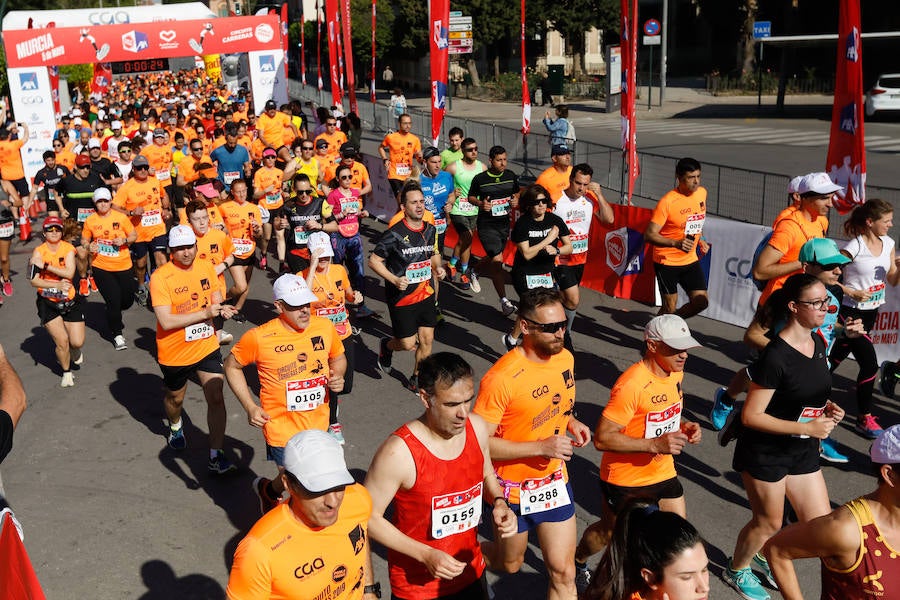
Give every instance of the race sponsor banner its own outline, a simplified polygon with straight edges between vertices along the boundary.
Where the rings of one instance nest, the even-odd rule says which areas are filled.
[[[639,174],[639,168],[636,145],[636,114],[635,110],[636,98],[637,42],[637,32],[638,4],[637,0],[621,0],[622,29],[621,34],[622,59],[621,114],[622,148],[627,167],[625,187],[623,191],[623,196],[630,205],[633,194],[634,184]]]
[[[431,104],[431,142],[433,146],[437,147],[446,107],[447,89],[449,62],[449,0],[430,0],[431,31],[430,48]]]
[[[329,60],[330,74],[330,81],[333,106],[340,106],[342,103],[342,83],[339,70],[340,52],[338,44],[339,31],[338,30],[338,0],[325,0],[325,14]]]
[[[120,24],[85,27],[57,27],[52,29],[3,31],[3,40],[9,67],[22,67],[73,64],[91,64],[99,62],[129,61],[139,57],[172,58],[193,55],[242,52],[249,49],[266,50],[281,50],[281,40],[277,15],[267,15],[195,20]]]
[[[110,63],[105,62],[101,63],[95,63],[93,66],[93,75],[91,81],[90,92],[92,97],[103,97],[106,93],[112,81],[112,69]]]
[[[284,59],[284,53],[280,51],[252,51],[248,53],[250,72],[251,87],[253,95],[254,106],[262,108],[267,100],[272,99],[279,105],[287,103],[288,99],[287,88],[287,80],[284,76],[284,71],[282,63]]]
[[[20,151],[25,174],[30,181],[44,165],[42,155],[51,146],[56,123],[48,70],[45,66],[41,68],[11,68],[7,70],[11,103],[15,120],[28,126],[30,138]]]
[[[833,181],[844,188],[835,200],[834,205],[842,215],[846,213],[865,201],[866,161],[865,156],[863,104],[864,100],[863,75],[860,36],[861,24],[859,0],[840,0],[838,50],[830,137],[827,159],[826,170]]]
[[[376,89],[375,85],[376,79],[376,23],[377,19],[376,4],[376,0],[372,0],[371,11],[371,63],[370,67],[371,71],[370,76],[370,100],[373,105],[376,103]]]
[[[355,74],[352,47],[351,17],[350,0],[340,0],[342,12],[343,45],[344,55],[344,61],[348,93],[349,105],[350,111],[358,114],[358,108],[355,90]]]
[[[886,303],[879,308],[878,315],[873,328],[868,334],[874,346],[879,364],[885,361],[895,361],[900,360],[900,325],[900,290],[892,289],[896,293],[886,295]]]
[[[652,215],[652,211],[644,208],[614,204],[612,208],[614,213],[613,225],[605,225],[597,222],[591,227],[588,255],[582,285],[614,297],[630,299],[650,304],[656,300],[654,273],[650,245],[645,243],[643,233]]]
[[[45,29],[57,23],[64,23],[70,27],[103,26],[121,24],[172,21],[186,19],[211,19],[217,17],[204,2],[179,3],[176,10],[168,4],[152,4],[137,6],[110,6],[98,8],[47,10],[33,10],[9,11],[2,19],[2,29],[4,34],[10,30],[31,29]]]
[[[222,75],[221,56],[217,54],[213,55],[206,55],[202,57],[203,62],[206,75],[215,81],[220,79]]]
[[[528,88],[526,54],[525,29],[526,4],[525,0],[521,0],[520,13],[520,43],[521,65],[522,99],[522,126],[521,130],[524,136],[530,132],[531,108],[530,94]]]

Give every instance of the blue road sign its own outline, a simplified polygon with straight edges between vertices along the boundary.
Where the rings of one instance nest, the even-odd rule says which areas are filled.
[[[771,37],[771,21],[755,21],[753,24],[753,35],[754,39],[759,39]]]
[[[645,35],[650,36],[656,36],[660,34],[661,26],[660,22],[655,19],[648,19],[643,26],[643,31]]]

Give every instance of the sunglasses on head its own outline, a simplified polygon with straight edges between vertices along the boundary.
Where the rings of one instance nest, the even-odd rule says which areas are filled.
[[[567,321],[563,321],[551,323],[540,323],[526,317],[521,317],[526,321],[532,325],[541,332],[551,334],[563,329],[567,326]]]

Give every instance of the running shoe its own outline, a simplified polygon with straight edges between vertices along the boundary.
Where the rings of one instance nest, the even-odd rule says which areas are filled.
[[[74,379],[73,375],[71,371],[67,371],[63,373],[62,378],[60,383],[60,387],[74,387]]]
[[[89,283],[86,277],[80,279],[79,286],[79,295],[87,298],[90,294],[90,290]]]
[[[453,281],[458,271],[455,265],[448,263],[445,266],[446,275],[447,279]]]
[[[741,427],[740,412],[738,411],[732,411],[728,416],[723,427],[719,432],[717,437],[720,446],[725,447],[730,443],[737,438]]]
[[[2,294],[8,297],[12,296],[13,292],[13,287],[11,281],[7,279],[3,281],[2,288]]]
[[[502,334],[502,341],[507,351],[510,351],[517,347],[518,341],[514,339],[508,334]]]
[[[756,553],[753,557],[752,562],[763,575],[768,584],[775,589],[779,589],[777,583],[769,567],[769,565],[765,557],[760,553]]]
[[[770,596],[762,586],[758,578],[752,571],[750,566],[736,571],[731,569],[731,560],[729,559],[728,566],[723,571],[723,577],[726,583],[736,590],[740,596],[748,600],[769,600]]]
[[[237,471],[238,467],[229,461],[222,450],[217,450],[215,457],[210,457],[208,464],[208,470],[210,474],[217,475],[222,475]]]
[[[456,276],[453,281],[459,284],[460,289],[466,291],[471,288],[471,284],[468,275],[458,272]]]
[[[140,285],[135,294],[135,302],[142,306],[146,306],[149,296],[149,291],[145,285]]]
[[[88,279],[90,288],[92,293],[95,293],[99,291],[97,285],[93,276],[89,276]]]
[[[839,464],[847,463],[849,460],[847,456],[840,453],[837,449],[836,443],[828,437],[824,439],[820,440],[820,458],[830,463]]]
[[[329,425],[328,432],[341,446],[345,445],[345,439],[342,432],[342,425],[339,423],[334,423]]]
[[[576,567],[575,584],[579,597],[585,593],[590,584],[592,575],[586,564],[584,565],[579,565],[576,561]]]
[[[504,316],[508,316],[512,314],[516,309],[512,302],[506,297],[502,297],[499,302],[500,310]]]
[[[471,267],[470,267],[467,272],[470,287],[472,291],[476,293],[480,293],[482,289],[477,275]]]
[[[865,415],[860,419],[856,421],[855,430],[864,437],[868,439],[877,439],[884,431],[881,426],[877,422],[877,418],[870,414],[871,415]]]
[[[170,427],[167,439],[167,443],[169,447],[175,450],[184,450],[187,446],[185,437],[183,427],[176,430]]]
[[[900,380],[900,373],[895,362],[890,361],[886,361],[881,364],[879,386],[883,394],[888,398],[894,398],[895,390],[898,380]]]
[[[243,323],[247,320],[245,316],[240,312],[236,312],[231,318],[234,322],[239,323]]]
[[[124,350],[128,348],[125,338],[120,334],[115,336],[113,341],[115,350],[119,351]]]
[[[227,345],[233,342],[233,335],[223,330],[217,330],[217,337],[220,345]]]
[[[288,273],[292,272],[291,271],[289,265],[285,262],[281,262],[279,270],[281,274]]]
[[[259,267],[262,271],[267,269],[267,257],[264,255],[260,258],[259,263]]]
[[[719,431],[723,428],[728,417],[734,409],[734,404],[728,406],[723,399],[726,395],[726,387],[720,387],[715,391],[714,403],[710,414],[710,418],[712,426],[715,431]]]
[[[380,370],[385,373],[389,373],[391,370],[393,351],[388,346],[390,339],[386,337],[381,339],[380,343],[379,352],[377,363]]]
[[[367,307],[364,303],[355,308],[354,313],[357,318],[367,318],[372,317],[376,315],[375,311]]]
[[[409,378],[407,382],[407,388],[417,395],[419,391],[417,375],[413,373]]]
[[[270,496],[268,492],[268,485],[272,482],[268,478],[262,477],[257,477],[252,484],[255,492],[259,498],[260,506],[260,512],[264,515],[270,510],[274,508],[278,505],[279,500]]]
[[[84,360],[84,352],[80,349],[76,349],[78,350],[73,350],[73,354],[72,363],[79,366],[83,364]],[[77,357],[74,356],[74,352],[77,352]]]

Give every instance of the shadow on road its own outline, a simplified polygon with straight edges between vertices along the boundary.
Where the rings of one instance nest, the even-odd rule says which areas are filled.
[[[170,565],[162,560],[152,560],[143,564],[141,568],[141,577],[147,588],[146,592],[140,596],[138,600],[169,600],[173,598],[179,598],[183,600],[220,600],[225,597],[225,592],[217,581],[205,575],[193,574],[178,577]]]

